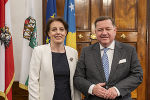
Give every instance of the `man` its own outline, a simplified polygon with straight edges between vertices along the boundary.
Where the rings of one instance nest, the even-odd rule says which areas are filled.
[[[88,100],[104,100],[108,99],[121,100],[132,100],[131,97],[131,92],[138,87],[141,83],[143,79],[143,72],[137,56],[135,48],[127,44],[121,43],[117,41],[114,40],[116,35],[116,31],[117,31],[114,21],[111,17],[102,16],[95,20],[95,31],[98,42],[88,47],[83,48],[82,51],[79,61],[78,60],[76,71],[74,77],[74,83],[75,87],[79,90],[85,95],[85,99]]]

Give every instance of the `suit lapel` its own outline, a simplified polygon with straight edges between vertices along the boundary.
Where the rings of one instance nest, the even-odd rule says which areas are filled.
[[[75,58],[74,56],[76,55],[73,55],[70,49],[68,48],[70,47],[65,46],[66,54],[69,66],[70,74],[70,78],[71,84],[73,84],[71,80],[72,80],[74,73],[74,69],[75,71],[74,66],[76,66],[75,63],[76,65]]]
[[[113,74],[114,74],[118,66],[118,63],[121,57],[121,47],[119,43],[119,42],[116,41],[115,44],[115,46],[113,58],[111,67],[111,71],[109,76],[109,80],[107,81],[109,81],[113,78]]]
[[[97,69],[98,69],[103,79],[104,82],[106,80],[105,77],[104,71],[101,58],[100,48],[99,43],[95,43],[97,44],[93,45],[93,53],[92,51],[94,60],[96,63]],[[103,70],[103,71],[102,72],[102,70]]]
[[[54,93],[55,88],[54,90],[55,85],[54,76],[52,62],[52,54],[50,44],[46,44],[44,50],[44,55],[41,56],[44,57],[44,62],[43,60],[44,64],[43,62],[44,66],[42,65],[45,71],[45,73],[49,76],[47,76],[49,80],[48,81],[50,82],[47,82],[51,89],[50,91],[51,93],[52,98]],[[45,78],[45,76],[41,76],[44,78]]]
[[[48,75],[52,77],[50,77],[51,81],[54,81],[54,76],[52,62],[52,54],[50,44],[46,44],[45,50],[45,54],[47,54],[43,56],[47,57],[47,61],[48,60],[46,64],[47,66],[48,64],[47,69],[48,70],[50,75]]]
[[[66,54],[69,66],[70,72],[72,70],[71,63],[71,59],[74,60],[73,58],[72,56],[71,58],[72,54],[70,54],[70,52],[67,47],[68,46],[65,46]]]
[[[73,86],[73,78],[76,64],[76,62],[74,56],[76,55],[73,55],[71,49],[70,51],[69,47],[65,46],[66,54],[69,66],[70,74],[70,82],[71,92],[72,98],[74,98],[73,95],[74,91]]]

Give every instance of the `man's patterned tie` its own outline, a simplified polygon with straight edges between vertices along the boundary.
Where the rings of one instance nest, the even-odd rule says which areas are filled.
[[[107,51],[110,49],[108,48],[104,48],[104,53],[102,57],[102,61],[104,69],[106,81],[108,81],[109,75],[109,62],[107,54]]]

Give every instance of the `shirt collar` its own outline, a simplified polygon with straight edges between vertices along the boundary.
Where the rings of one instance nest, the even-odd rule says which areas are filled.
[[[115,41],[113,39],[113,42],[106,48],[112,49],[110,50],[114,50],[115,45]],[[102,50],[105,48],[99,43],[101,51]]]

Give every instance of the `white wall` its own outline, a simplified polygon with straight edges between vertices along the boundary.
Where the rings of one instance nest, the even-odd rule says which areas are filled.
[[[23,48],[22,47],[23,31],[24,24],[25,18],[25,0],[10,0],[10,10],[11,16],[12,30],[13,46],[14,57],[15,71],[15,81],[18,81],[19,79],[20,72],[21,60],[21,53]],[[36,0],[36,2],[34,6],[35,6],[35,18],[37,22],[37,29],[38,39],[38,43],[39,45],[42,44],[42,35],[43,37],[42,32],[42,26],[43,28],[42,23],[42,0]]]

